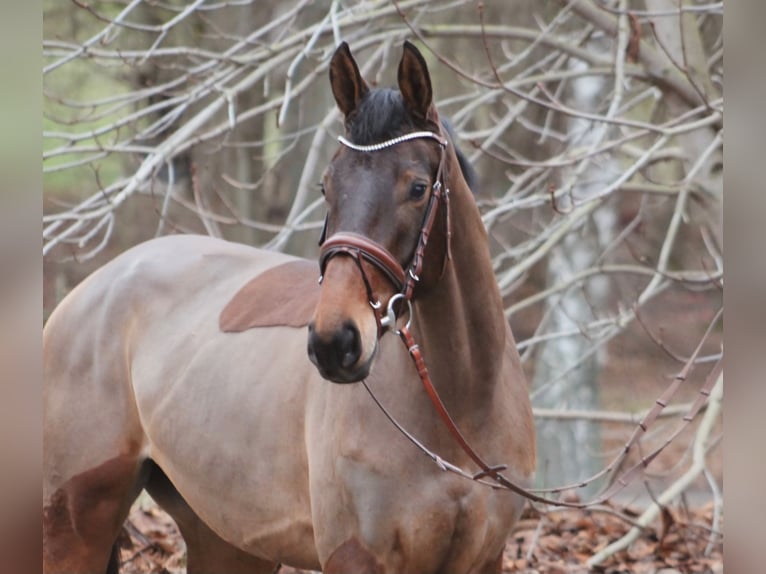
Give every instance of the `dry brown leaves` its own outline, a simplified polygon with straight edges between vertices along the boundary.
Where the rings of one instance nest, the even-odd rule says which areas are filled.
[[[637,574],[671,573],[696,574],[719,574],[723,572],[722,559],[723,545],[719,537],[715,539],[708,557],[704,552],[710,540],[713,515],[712,504],[698,509],[666,509],[658,523],[646,529],[638,540],[627,550],[616,554],[597,567],[587,568],[585,563],[594,553],[623,536],[631,527],[631,522],[639,513],[629,508],[604,507],[586,510],[556,510],[541,515],[532,509],[527,509],[507,544],[503,567],[503,573],[540,574],[577,574],[587,572],[610,574],[626,573]],[[172,519],[150,500],[145,499],[134,505],[123,532],[121,554],[123,574],[185,574],[185,546]],[[284,567],[281,574],[302,572]]]
[[[123,528],[120,541],[121,574],[186,574],[186,548],[177,527],[172,518],[147,497],[142,496],[134,505]]]
[[[615,554],[598,566],[586,567],[587,560],[597,552],[626,534],[639,513],[630,508],[617,508],[605,505],[597,509],[580,510],[572,509],[550,511],[542,515],[531,509],[526,509],[506,548],[503,572],[519,572],[527,574],[571,574],[585,572],[647,574],[658,572],[709,573],[717,574],[723,572],[721,537],[715,537],[708,556],[703,555],[711,539],[713,508],[711,504],[696,510],[665,508],[660,523],[645,529],[639,539],[626,550]]]

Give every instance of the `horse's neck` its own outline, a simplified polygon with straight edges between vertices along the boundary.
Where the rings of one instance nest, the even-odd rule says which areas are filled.
[[[492,267],[484,229],[478,210],[467,188],[452,195],[452,259],[438,285],[425,294],[418,304],[420,328],[424,341],[422,345],[434,382],[442,392],[455,395],[457,404],[472,408],[490,400],[501,375],[506,339],[506,321],[503,313],[502,302]]]

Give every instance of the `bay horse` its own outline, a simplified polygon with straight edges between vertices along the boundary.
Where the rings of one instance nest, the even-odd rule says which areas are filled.
[[[345,119],[345,136],[321,179],[328,210],[320,257],[321,287],[316,263],[204,236],[178,235],[151,240],[125,252],[80,283],[53,312],[44,329],[44,568],[45,574],[118,572],[115,541],[133,501],[143,487],[176,520],[186,544],[189,574],[271,573],[282,564],[330,573],[500,573],[504,543],[524,504],[521,496],[443,471],[402,436],[367,393],[362,381],[398,422],[443,459],[466,469],[475,464],[441,421],[421,382],[425,369],[456,426],[486,459],[506,463],[506,473],[519,481],[530,480],[536,466],[533,423],[525,380],[493,272],[485,229],[467,180],[469,168],[436,112],[427,64],[417,48],[406,41],[398,69],[398,89],[369,88],[344,42],[330,60],[331,91]],[[396,335],[404,333],[416,343],[405,347]]]

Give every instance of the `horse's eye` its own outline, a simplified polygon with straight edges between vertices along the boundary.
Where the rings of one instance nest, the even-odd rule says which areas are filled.
[[[427,190],[427,185],[423,183],[417,182],[413,183],[410,189],[410,198],[414,200],[418,200],[423,198]]]
[[[326,193],[325,188],[323,182],[318,182],[318,186],[320,191],[323,196],[326,196]]]

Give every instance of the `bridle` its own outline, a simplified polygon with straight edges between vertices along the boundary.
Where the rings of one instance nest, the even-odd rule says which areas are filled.
[[[327,264],[332,257],[343,254],[351,257],[358,266],[366,288],[369,301],[375,315],[378,326],[378,338],[382,336],[386,329],[392,329],[403,341],[413,362],[423,386],[436,410],[452,436],[465,452],[481,469],[479,473],[471,474],[444,460],[430,451],[396,421],[378,400],[364,380],[364,386],[383,413],[411,442],[435,461],[440,468],[454,472],[466,478],[497,488],[506,488],[533,500],[544,502],[554,502],[534,494],[506,478],[500,473],[508,467],[504,465],[489,466],[468,443],[447,410],[432,382],[421,351],[410,330],[412,318],[412,300],[415,285],[420,279],[424,258],[424,253],[436,218],[439,202],[445,202],[446,238],[445,264],[451,257],[451,229],[449,203],[449,190],[443,182],[446,153],[448,141],[440,135],[429,131],[417,131],[371,145],[357,145],[341,136],[337,139],[345,146],[355,151],[370,153],[391,147],[403,142],[421,138],[434,139],[440,146],[441,156],[415,250],[412,258],[406,268],[385,248],[374,241],[357,233],[339,232],[326,239],[327,217],[321,234],[319,259],[321,284]],[[366,261],[385,275],[397,290],[389,299],[385,315],[380,314],[382,303],[376,299],[361,260]],[[394,306],[400,300],[407,303],[408,319],[405,325],[396,328],[397,314]],[[486,482],[486,478],[492,479],[494,483]]]
[[[397,316],[396,304],[400,301],[405,302],[411,319],[411,302],[416,284],[419,280],[423,265],[425,251],[437,214],[439,204],[443,203],[446,222],[446,240],[445,263],[451,258],[451,230],[449,200],[449,190],[444,184],[444,170],[448,140],[436,133],[429,131],[416,131],[372,145],[359,145],[351,142],[343,136],[337,137],[341,144],[355,151],[371,153],[392,147],[403,142],[419,139],[433,139],[440,145],[440,158],[414,253],[409,263],[405,267],[385,247],[362,235],[351,232],[338,232],[326,239],[327,217],[319,241],[320,247],[319,260],[321,284],[328,262],[331,258],[340,254],[348,255],[354,260],[360,270],[365,286],[370,304],[374,311],[380,337],[386,329],[394,327]],[[375,295],[362,263],[363,259],[383,274],[394,287],[395,293],[389,300],[384,314],[381,302]],[[404,308],[400,305],[399,310]]]

